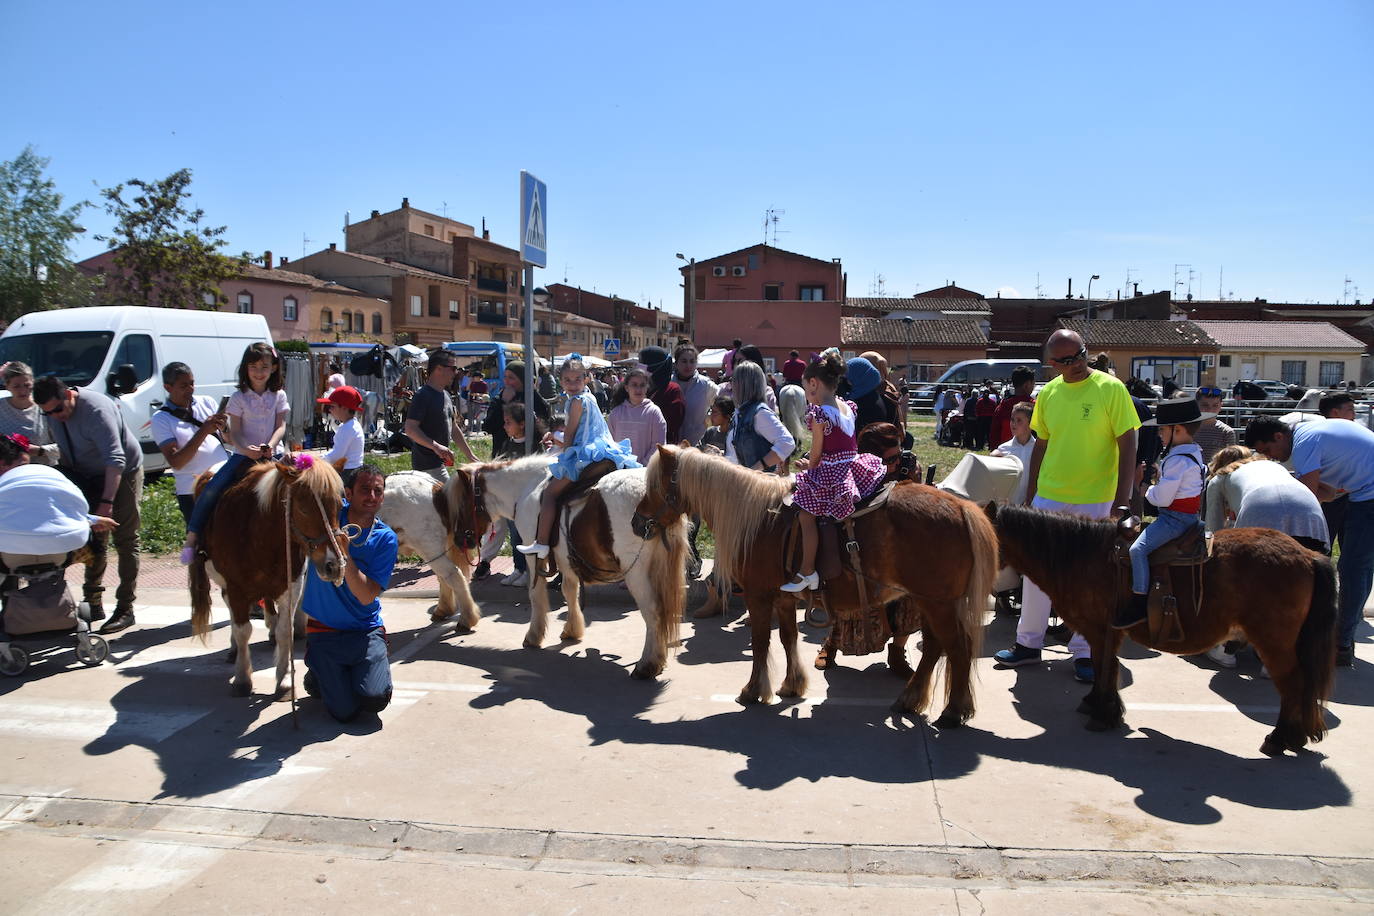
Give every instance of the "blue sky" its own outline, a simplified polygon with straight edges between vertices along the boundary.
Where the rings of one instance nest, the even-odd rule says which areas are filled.
[[[1374,65],[1374,3],[1364,0],[1292,2],[952,3],[430,3],[64,3],[6,0],[0,7],[0,85],[6,86],[0,158],[13,159],[27,142],[52,159],[50,173],[69,199],[98,199],[97,187],[192,168],[194,198],[212,223],[228,225],[231,248],[296,256],[341,240],[345,210],[356,219],[410,202],[478,226],[485,216],[495,241],[515,244],[519,169],[530,169],[550,185],[550,270],[537,272],[537,283],[562,280],[681,311],[677,251],[702,259],[762,241],[765,210],[782,209],[777,246],[823,258],[842,257],[852,295],[868,295],[879,273],[890,296],[953,282],[990,294],[1034,296],[1038,276],[1046,296],[1082,291],[1095,272],[1094,294],[1116,295],[1130,273],[1144,291],[1173,288],[1176,264],[1192,265],[1195,296],[1227,297],[1338,302],[1348,274],[1365,302],[1374,297]],[[92,211],[78,255],[96,254],[107,218]]]

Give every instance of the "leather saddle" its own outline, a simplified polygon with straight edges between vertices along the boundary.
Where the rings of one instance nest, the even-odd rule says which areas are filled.
[[[886,506],[894,487],[900,482],[887,480],[855,504],[855,511],[842,521],[826,517],[817,517],[818,536],[816,570],[822,581],[822,590],[825,582],[840,578],[848,570],[857,576],[861,594],[865,591],[863,583],[859,541],[854,530],[854,522]],[[800,565],[801,545],[799,510],[788,496],[777,510],[781,522],[786,525],[787,533],[784,538],[783,553],[786,572],[790,574],[798,571]],[[845,538],[840,536],[843,527]]]
[[[616,470],[615,462],[608,460],[602,460],[589,465],[582,470],[575,481],[558,498],[555,505],[555,519],[550,538],[550,547],[556,546],[560,539],[562,525],[558,522],[568,507],[585,498],[601,479]]]
[[[1202,568],[1211,556],[1213,540],[1200,519],[1194,527],[1149,554],[1150,582],[1148,607],[1150,642],[1154,644],[1182,641],[1185,637],[1183,618],[1195,619],[1200,610],[1203,596]],[[1140,534],[1142,527],[1138,518],[1132,517],[1119,522],[1115,558],[1117,564],[1125,568],[1128,582],[1130,565],[1129,547]],[[1123,593],[1118,600],[1128,600]]]

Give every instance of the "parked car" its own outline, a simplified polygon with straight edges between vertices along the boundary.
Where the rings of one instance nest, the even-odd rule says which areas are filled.
[[[108,394],[118,402],[126,423],[140,441],[146,473],[154,474],[167,468],[164,456],[152,440],[151,419],[166,397],[160,374],[162,367],[173,360],[188,363],[196,378],[196,394],[219,398],[230,394],[236,389],[238,364],[247,345],[257,342],[272,343],[265,316],[134,306],[98,306],[33,312],[16,319],[0,337],[0,363],[17,359],[31,366],[36,377],[55,374],[71,387],[89,387]]]
[[[1288,385],[1276,380],[1260,379],[1256,379],[1252,382],[1264,390],[1268,399],[1273,400],[1289,400]]]

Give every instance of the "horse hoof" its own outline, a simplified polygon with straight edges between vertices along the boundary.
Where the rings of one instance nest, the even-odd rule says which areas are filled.
[[[757,705],[762,702],[761,698],[754,694],[747,692],[743,692],[736,698],[736,702],[740,705],[745,706]]]
[[[778,690],[778,696],[785,698],[795,698],[801,696],[801,691],[794,688],[783,687]]]
[[[287,688],[281,688],[278,692],[274,699],[275,702],[291,702],[296,699],[294,691]]]
[[[454,615],[450,613],[448,614],[430,613],[430,619],[431,623],[443,623],[452,619]]]
[[[1284,742],[1275,735],[1271,733],[1263,742],[1260,749],[1263,754],[1273,757],[1283,756],[1286,749]]]
[[[641,680],[652,680],[656,679],[663,669],[661,666],[643,665],[637,665],[631,672],[630,676],[634,679]]]
[[[251,695],[251,684],[235,682],[231,684],[231,696],[236,697],[247,697]]]
[[[949,729],[961,727],[965,724],[964,718],[958,714],[948,713],[943,713],[934,723],[935,726],[944,729]]]
[[[580,642],[583,637],[583,633],[576,633],[566,630],[564,630],[560,635],[560,640],[568,642]]]
[[[530,649],[541,649],[543,644],[526,638],[523,642],[523,647]]]

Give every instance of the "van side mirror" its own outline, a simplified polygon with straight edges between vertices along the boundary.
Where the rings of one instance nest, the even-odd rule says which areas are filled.
[[[138,381],[136,370],[132,364],[122,364],[112,371],[107,378],[107,389],[110,394],[117,395],[132,393],[137,389]]]

